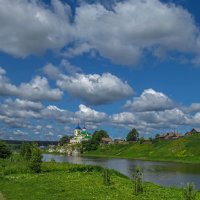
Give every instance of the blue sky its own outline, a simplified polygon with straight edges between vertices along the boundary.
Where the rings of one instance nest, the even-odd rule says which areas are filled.
[[[138,130],[141,136],[150,137],[157,133],[173,131],[184,133],[192,128],[200,126],[200,96],[199,89],[200,81],[199,77],[200,71],[200,17],[199,12],[200,2],[193,0],[162,1],[156,0],[132,0],[114,1],[99,0],[77,1],[55,0],[49,1],[3,0],[0,6],[0,103],[0,138],[4,139],[45,140],[57,140],[63,135],[72,134],[75,126],[79,123],[86,126],[90,132],[100,129],[106,129],[112,138],[125,138],[129,130],[134,127]]]

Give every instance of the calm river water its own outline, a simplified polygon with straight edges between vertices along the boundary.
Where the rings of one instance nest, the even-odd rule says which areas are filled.
[[[183,187],[188,182],[194,182],[196,187],[196,188],[200,189],[200,164],[185,164],[181,163],[161,162],[148,161],[134,160],[125,159],[111,158],[107,158],[85,157],[77,157],[61,155],[43,154],[43,161],[49,161],[53,158],[57,162],[66,162],[79,164],[98,165],[105,167],[114,169],[130,177],[131,177],[133,169],[137,166],[140,166],[144,174],[144,180],[159,184],[165,186],[174,186]]]

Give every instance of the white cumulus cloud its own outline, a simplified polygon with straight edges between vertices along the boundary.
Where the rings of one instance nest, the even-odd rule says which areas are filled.
[[[150,89],[146,89],[141,95],[141,96],[133,98],[132,102],[131,100],[129,100],[127,101],[124,107],[132,111],[140,111],[138,112],[145,111],[156,111],[170,109],[174,107],[175,105],[175,103],[168,97],[163,93],[155,91],[156,90]]]
[[[79,107],[79,112],[78,110],[75,114],[77,117],[78,118],[82,120],[83,121],[88,122],[92,122],[96,123],[95,122],[99,123],[104,121],[108,118],[107,114],[103,112],[99,112],[88,107],[82,104],[80,104]]]
[[[1,29],[0,34],[0,50],[7,53],[17,56],[24,57],[31,54],[38,54],[43,52],[49,49],[59,49],[63,47],[70,39],[70,31],[69,20],[70,10],[68,5],[61,2],[57,0],[52,0],[50,5],[46,5],[40,1],[18,0],[0,0],[0,25]]]
[[[133,89],[127,84],[129,83],[124,82],[114,75],[113,75],[109,73],[105,73],[101,75],[97,74],[81,74],[77,73],[73,76],[62,75],[62,78],[57,80],[57,84],[62,90],[66,91],[73,96],[79,98],[85,102],[95,105],[105,104],[113,102],[117,100],[119,100],[128,96],[132,94],[133,93]]]
[[[49,49],[54,50],[61,50],[61,55],[65,55],[71,57],[79,55],[85,52],[92,52],[97,51],[102,56],[109,59],[115,63],[130,65],[137,63],[147,52],[156,57],[161,57],[171,52],[187,53],[192,56],[191,62],[198,64],[199,59],[200,41],[199,28],[195,22],[193,17],[187,10],[182,7],[172,3],[167,3],[157,0],[132,0],[118,1],[112,4],[108,7],[101,4],[97,1],[89,4],[83,1],[75,9],[75,14],[72,15],[70,6],[62,1],[56,0],[52,0],[48,5],[44,2],[33,0],[34,1],[24,0],[0,0],[0,25],[1,29],[0,36],[0,51],[6,52],[15,56],[25,57],[31,54],[38,54]]]
[[[18,86],[14,85],[15,84],[10,83],[9,79],[6,76],[6,72],[0,66],[0,95],[3,96],[15,96],[19,98],[26,99],[33,101],[47,100],[52,101],[56,101],[61,99],[63,92],[58,89],[51,89],[48,83],[48,80],[44,77],[37,76],[34,78],[28,83],[22,83]]]
[[[86,43],[89,46],[96,49],[102,56],[108,58],[116,63],[131,65],[135,63],[143,56],[145,51],[151,52],[154,55],[160,55],[160,53],[174,51],[185,53],[190,53],[199,54],[200,46],[199,27],[197,27],[191,14],[186,10],[181,7],[171,3],[170,4],[164,3],[158,0],[128,0],[126,1],[118,2],[109,10],[100,4],[82,4],[77,10],[75,20],[75,33],[79,39]]]

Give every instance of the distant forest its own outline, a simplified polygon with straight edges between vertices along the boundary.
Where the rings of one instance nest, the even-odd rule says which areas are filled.
[[[36,143],[40,146],[55,145],[59,144],[58,143],[58,141],[31,141],[17,140],[1,140],[7,143],[8,144],[14,144],[19,145],[23,143]]]

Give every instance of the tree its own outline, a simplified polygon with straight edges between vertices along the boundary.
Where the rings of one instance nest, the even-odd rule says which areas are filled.
[[[138,140],[139,134],[138,132],[134,127],[128,134],[126,138],[127,141],[134,141]]]
[[[140,144],[144,143],[145,141],[144,137],[141,137],[139,140]]]
[[[66,135],[67,136],[62,136],[59,141],[59,144],[62,145],[66,144],[70,142],[71,137]]]
[[[30,162],[30,169],[35,173],[39,173],[41,172],[42,156],[41,152],[37,145],[35,143],[32,148],[32,152]]]
[[[160,136],[160,134],[156,134],[155,136],[155,140],[156,138],[158,140]]]
[[[149,137],[149,141],[153,141],[153,138],[151,137]]]
[[[93,134],[92,139],[97,140],[95,141],[101,142],[101,139],[104,137],[108,138],[109,137],[108,133],[104,130],[98,130],[100,131],[95,131]]]
[[[0,141],[0,158],[7,158],[11,155],[11,151],[8,146],[8,144],[7,146],[4,142]]]
[[[31,159],[32,149],[32,145],[31,144],[26,142],[27,143],[22,143],[20,147],[20,155],[26,160],[30,160]]]
[[[82,147],[83,151],[87,151],[96,150],[98,148],[99,144],[99,142],[97,140],[91,139],[87,141],[83,141],[82,143]]]
[[[153,144],[157,144],[158,143],[160,138],[160,134],[156,134],[154,139],[152,141]]]

